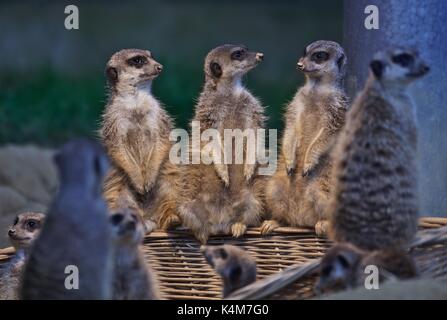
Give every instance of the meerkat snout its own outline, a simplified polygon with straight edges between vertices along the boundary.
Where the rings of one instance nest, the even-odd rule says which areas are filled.
[[[258,53],[260,52],[256,53],[256,60],[258,61],[262,61],[264,58],[264,54],[262,53]]]

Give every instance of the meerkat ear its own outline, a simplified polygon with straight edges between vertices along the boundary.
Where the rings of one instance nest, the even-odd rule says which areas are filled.
[[[370,67],[373,73],[377,79],[381,79],[382,75],[383,75],[384,65],[381,61],[377,60],[374,60],[370,63]]]
[[[346,57],[343,53],[340,58],[337,61],[337,65],[339,69],[340,70],[341,70],[345,63]]]
[[[211,62],[210,65],[210,69],[213,76],[217,78],[220,78],[222,74],[222,70],[221,66],[217,63],[215,62]]]
[[[112,67],[108,67],[106,70],[106,75],[108,80],[111,84],[115,84],[117,82],[118,78],[118,72],[116,68]]]
[[[219,256],[223,259],[225,260],[228,256],[228,254],[224,248],[219,248],[218,251]]]

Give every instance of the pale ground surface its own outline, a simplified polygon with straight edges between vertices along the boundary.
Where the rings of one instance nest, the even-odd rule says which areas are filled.
[[[0,147],[0,248],[10,246],[9,242],[6,235],[9,225],[13,222],[15,215],[22,212],[32,210],[45,212],[51,200],[52,196],[57,189],[57,173],[52,160],[54,152],[50,150],[38,148],[34,146],[11,146]]]

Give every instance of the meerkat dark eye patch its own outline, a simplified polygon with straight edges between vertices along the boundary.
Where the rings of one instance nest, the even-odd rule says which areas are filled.
[[[345,256],[341,255],[340,254],[337,258],[338,261],[342,267],[346,269],[349,268],[350,264],[348,260]]]
[[[39,224],[36,220],[28,220],[26,224],[27,229],[31,231],[34,231],[37,227],[38,229]]]
[[[318,52],[313,53],[311,57],[311,60],[319,64],[324,62],[328,60],[329,60],[329,54],[326,52],[322,51],[318,51]]]
[[[229,278],[231,282],[237,282],[239,280],[242,273],[242,268],[238,265],[234,265],[236,266],[232,266],[229,272]]]
[[[124,215],[120,213],[115,213],[117,214],[113,214],[110,218],[110,220],[113,225],[117,225],[121,223],[123,221],[124,217]]]
[[[140,68],[144,66],[144,65],[148,63],[147,57],[139,55],[131,58],[130,58],[126,61],[128,65],[136,68]]]
[[[246,55],[246,51],[244,50],[237,50],[233,52],[232,51],[231,58],[232,60],[236,60],[240,61],[244,59]]]
[[[377,60],[375,60],[370,63],[370,67],[373,73],[377,79],[380,79],[382,77],[383,71],[385,66],[384,65],[381,61]]]
[[[328,265],[324,267],[321,271],[321,275],[324,276],[329,276],[331,274],[333,267],[330,265]]]
[[[211,62],[210,65],[210,69],[213,76],[217,78],[220,78],[222,74],[222,70],[221,66],[217,63],[215,62]]]
[[[225,259],[223,260],[227,259],[228,255],[225,249],[221,248],[220,249],[219,248],[217,252],[218,256],[219,256],[223,259]]]
[[[108,81],[112,84],[116,83],[118,79],[118,72],[116,68],[112,67],[108,67],[106,70],[106,74]]]
[[[403,54],[396,55],[392,57],[392,61],[395,63],[400,65],[404,67],[407,67],[414,63],[414,58],[411,54],[405,53],[401,53]]]

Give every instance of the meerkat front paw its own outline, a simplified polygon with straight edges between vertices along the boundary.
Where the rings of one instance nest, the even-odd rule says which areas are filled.
[[[208,241],[209,237],[209,233],[207,231],[201,230],[203,231],[198,231],[194,232],[195,237],[202,245],[206,245]]]
[[[227,187],[228,187],[230,182],[229,179],[228,167],[225,165],[216,165],[216,170],[218,175],[224,183],[226,188]]]
[[[315,231],[317,236],[322,237],[327,236],[329,227],[329,221],[325,220],[321,220],[317,222],[315,226]]]
[[[138,193],[143,194],[145,193],[144,179],[143,179],[142,175],[134,173],[135,174],[129,174],[129,177],[131,181],[131,183],[133,187]]]
[[[145,220],[144,222],[146,234],[148,234],[157,229],[157,225],[154,221],[147,219],[149,220]]]
[[[279,227],[279,223],[277,221],[273,220],[267,220],[263,222],[260,228],[260,232],[262,235],[266,235],[272,233],[275,229]]]
[[[170,214],[166,214],[160,218],[159,223],[160,229],[165,230],[165,231],[171,229],[172,229],[180,225],[181,225],[181,220],[179,216],[178,215],[173,213],[168,213]]]
[[[304,177],[309,176],[312,172],[314,168],[314,164],[310,162],[306,162],[303,167],[302,176]]]
[[[247,229],[247,227],[245,224],[241,223],[236,223],[231,226],[231,230],[233,237],[238,238],[244,235]]]
[[[246,180],[247,183],[250,182],[250,181],[254,174],[256,166],[252,164],[245,164],[244,169],[244,176]]]

